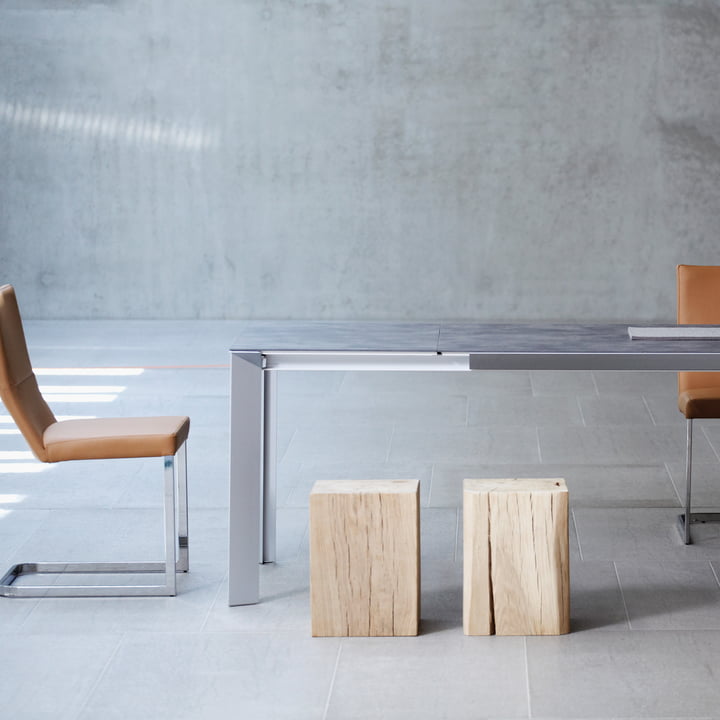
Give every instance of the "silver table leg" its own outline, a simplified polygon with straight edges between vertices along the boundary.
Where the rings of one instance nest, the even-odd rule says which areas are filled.
[[[264,433],[263,492],[263,544],[261,561],[267,563],[276,561],[276,521],[277,487],[276,475],[277,459],[277,370],[264,370]]]
[[[231,356],[230,476],[229,539],[229,606],[258,603],[259,597],[259,561],[262,551],[262,497],[263,475],[264,384],[261,353],[240,354],[234,352]]]

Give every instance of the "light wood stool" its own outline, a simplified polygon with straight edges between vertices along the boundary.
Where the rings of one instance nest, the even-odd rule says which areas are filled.
[[[464,576],[463,627],[466,635],[554,635],[569,632],[568,494],[564,479],[494,479],[480,480],[466,479],[464,485],[463,511],[464,525]]]
[[[348,480],[316,482],[310,495],[310,568],[312,636],[399,636],[418,635],[420,590],[419,480]]]

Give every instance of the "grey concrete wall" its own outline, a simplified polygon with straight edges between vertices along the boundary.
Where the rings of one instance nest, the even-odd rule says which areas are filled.
[[[674,265],[679,262],[720,265],[720,3],[707,0],[325,0],[0,0],[0,280],[15,283],[27,317],[489,318],[666,319],[674,313]]]

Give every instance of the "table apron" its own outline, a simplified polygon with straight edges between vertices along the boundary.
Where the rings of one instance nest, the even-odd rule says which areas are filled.
[[[521,353],[469,353],[469,366],[471,370],[585,370],[608,371],[720,371],[720,353],[690,353],[684,354],[650,353]]]
[[[470,370],[468,353],[448,353],[426,352],[421,353],[352,351],[344,352],[271,352],[263,351],[263,366],[264,370],[365,371],[466,371]]]

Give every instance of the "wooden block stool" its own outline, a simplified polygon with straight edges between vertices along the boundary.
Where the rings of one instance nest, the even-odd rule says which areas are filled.
[[[345,480],[347,481],[316,481],[310,496],[310,568],[312,636],[401,636],[418,635],[420,588],[419,480]]]
[[[498,479],[478,480],[466,479],[464,485],[464,576],[463,627],[466,635],[553,635],[569,633],[568,491],[563,479]]]

